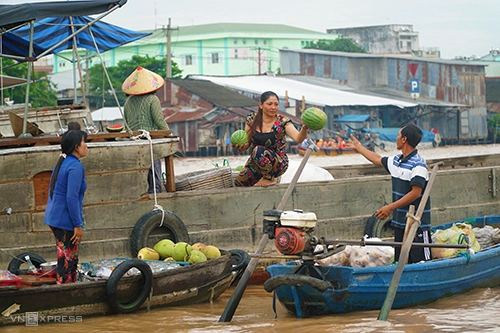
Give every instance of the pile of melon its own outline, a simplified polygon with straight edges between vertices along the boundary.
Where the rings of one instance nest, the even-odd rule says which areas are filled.
[[[178,262],[188,262],[192,264],[206,261],[209,259],[214,259],[220,257],[221,253],[219,249],[212,245],[206,245],[202,243],[196,243],[192,245],[185,242],[179,242],[175,243],[169,239],[164,239],[155,244],[154,248],[145,247],[139,250],[137,257],[138,259],[147,260],[160,260]]]

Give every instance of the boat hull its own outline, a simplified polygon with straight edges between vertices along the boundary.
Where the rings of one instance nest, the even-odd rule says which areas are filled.
[[[60,285],[53,284],[27,288],[7,287],[0,287],[0,310],[3,311],[14,304],[20,304],[20,310],[7,316],[0,316],[0,325],[8,325],[23,324],[27,313],[36,312],[40,318],[50,316],[65,316],[80,317],[94,315],[103,315],[112,313],[106,295],[106,288],[107,280],[100,279],[96,281],[82,282]],[[229,288],[234,277],[230,253],[225,253],[221,257],[201,263],[181,267],[153,274],[152,297],[149,303],[147,299],[140,308],[153,307],[186,305],[213,301]],[[134,291],[140,288],[141,276],[125,277],[120,280],[120,290],[125,293]]]
[[[316,267],[325,275],[324,280],[329,282],[331,286],[325,292],[321,292],[307,284],[302,286],[280,285],[275,290],[279,302],[292,314],[298,317],[307,317],[361,311],[381,309],[397,265],[386,266],[358,268],[338,266],[320,266]],[[403,308],[430,303],[441,298],[450,296],[481,287],[492,287],[500,285],[500,267],[498,263],[500,256],[500,246],[498,245],[478,252],[468,258],[461,256],[445,259],[434,260],[423,263],[406,265],[402,274],[392,308]],[[291,264],[284,265],[280,264],[267,267],[271,277],[293,274],[299,266]],[[492,221],[499,222],[500,216],[496,216]]]

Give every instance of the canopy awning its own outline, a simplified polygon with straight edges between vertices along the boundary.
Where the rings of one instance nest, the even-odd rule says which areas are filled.
[[[364,114],[362,115],[345,115],[337,119],[336,122],[344,122],[357,123],[361,123],[367,121],[370,117],[370,115],[366,115]]]
[[[38,20],[49,17],[66,16],[73,16],[90,15],[103,13],[108,11],[114,7],[122,7],[128,0],[91,0],[89,1],[62,1],[27,3],[12,5],[0,5],[0,28],[7,30],[21,26],[33,20]]]
[[[146,33],[133,31],[101,21],[93,22],[95,19],[85,16],[50,17],[35,21],[33,41],[36,46],[43,50],[52,49],[50,53],[58,53],[64,50],[74,48],[74,42],[70,35],[83,27],[87,27],[75,36],[76,43],[76,47],[90,50],[101,53],[120,46],[145,37],[152,33]],[[28,43],[30,40],[30,26],[26,26],[12,31],[12,34],[20,37]],[[28,49],[22,49],[14,55],[24,56],[28,56]],[[34,52],[34,57],[39,56],[43,52]]]

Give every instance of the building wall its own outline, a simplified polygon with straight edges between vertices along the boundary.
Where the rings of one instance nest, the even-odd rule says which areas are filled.
[[[327,29],[327,33],[339,34],[344,38],[350,39],[362,47],[368,52],[374,54],[405,54],[420,50],[418,32],[413,32],[413,25],[382,25],[380,26],[373,26],[335,29]]]
[[[355,88],[370,87],[385,87],[410,94],[409,80],[412,76],[407,64],[418,64],[418,68],[415,74],[420,83],[420,96],[441,101],[468,106],[463,108],[458,116],[453,112],[445,117],[459,118],[459,127],[453,123],[448,132],[457,140],[464,140],[485,139],[487,135],[487,115],[485,93],[485,67],[460,61],[431,60],[420,58],[390,57],[354,54],[350,55],[342,52],[330,52],[311,50],[281,50],[282,68],[282,74],[294,74],[299,73],[303,75],[332,79]],[[451,106],[443,111],[452,110]]]
[[[254,32],[250,23],[244,31],[221,31],[184,35],[180,34],[177,38],[173,37],[171,41],[172,59],[182,71],[182,76],[193,75],[222,75],[226,76],[263,74],[268,71],[276,72],[280,66],[279,49],[301,49],[309,42],[321,39],[332,40],[337,39],[338,35],[304,30],[300,32],[294,31],[295,27],[290,27],[290,31],[264,32],[256,28]],[[156,57],[165,57],[166,51],[166,37],[164,33],[157,32],[152,35],[101,54],[107,67],[118,65],[118,61],[131,59],[133,55]],[[73,69],[71,63],[56,55],[54,59],[54,73]],[[64,51],[59,54],[71,60],[71,51]],[[99,56],[92,58],[92,64],[100,63]],[[84,56],[85,51],[81,51],[79,55]]]

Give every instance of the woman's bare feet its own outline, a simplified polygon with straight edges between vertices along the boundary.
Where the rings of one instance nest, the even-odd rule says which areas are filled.
[[[269,186],[276,185],[276,180],[274,179],[270,180],[261,178],[254,186],[261,187],[265,187]]]

